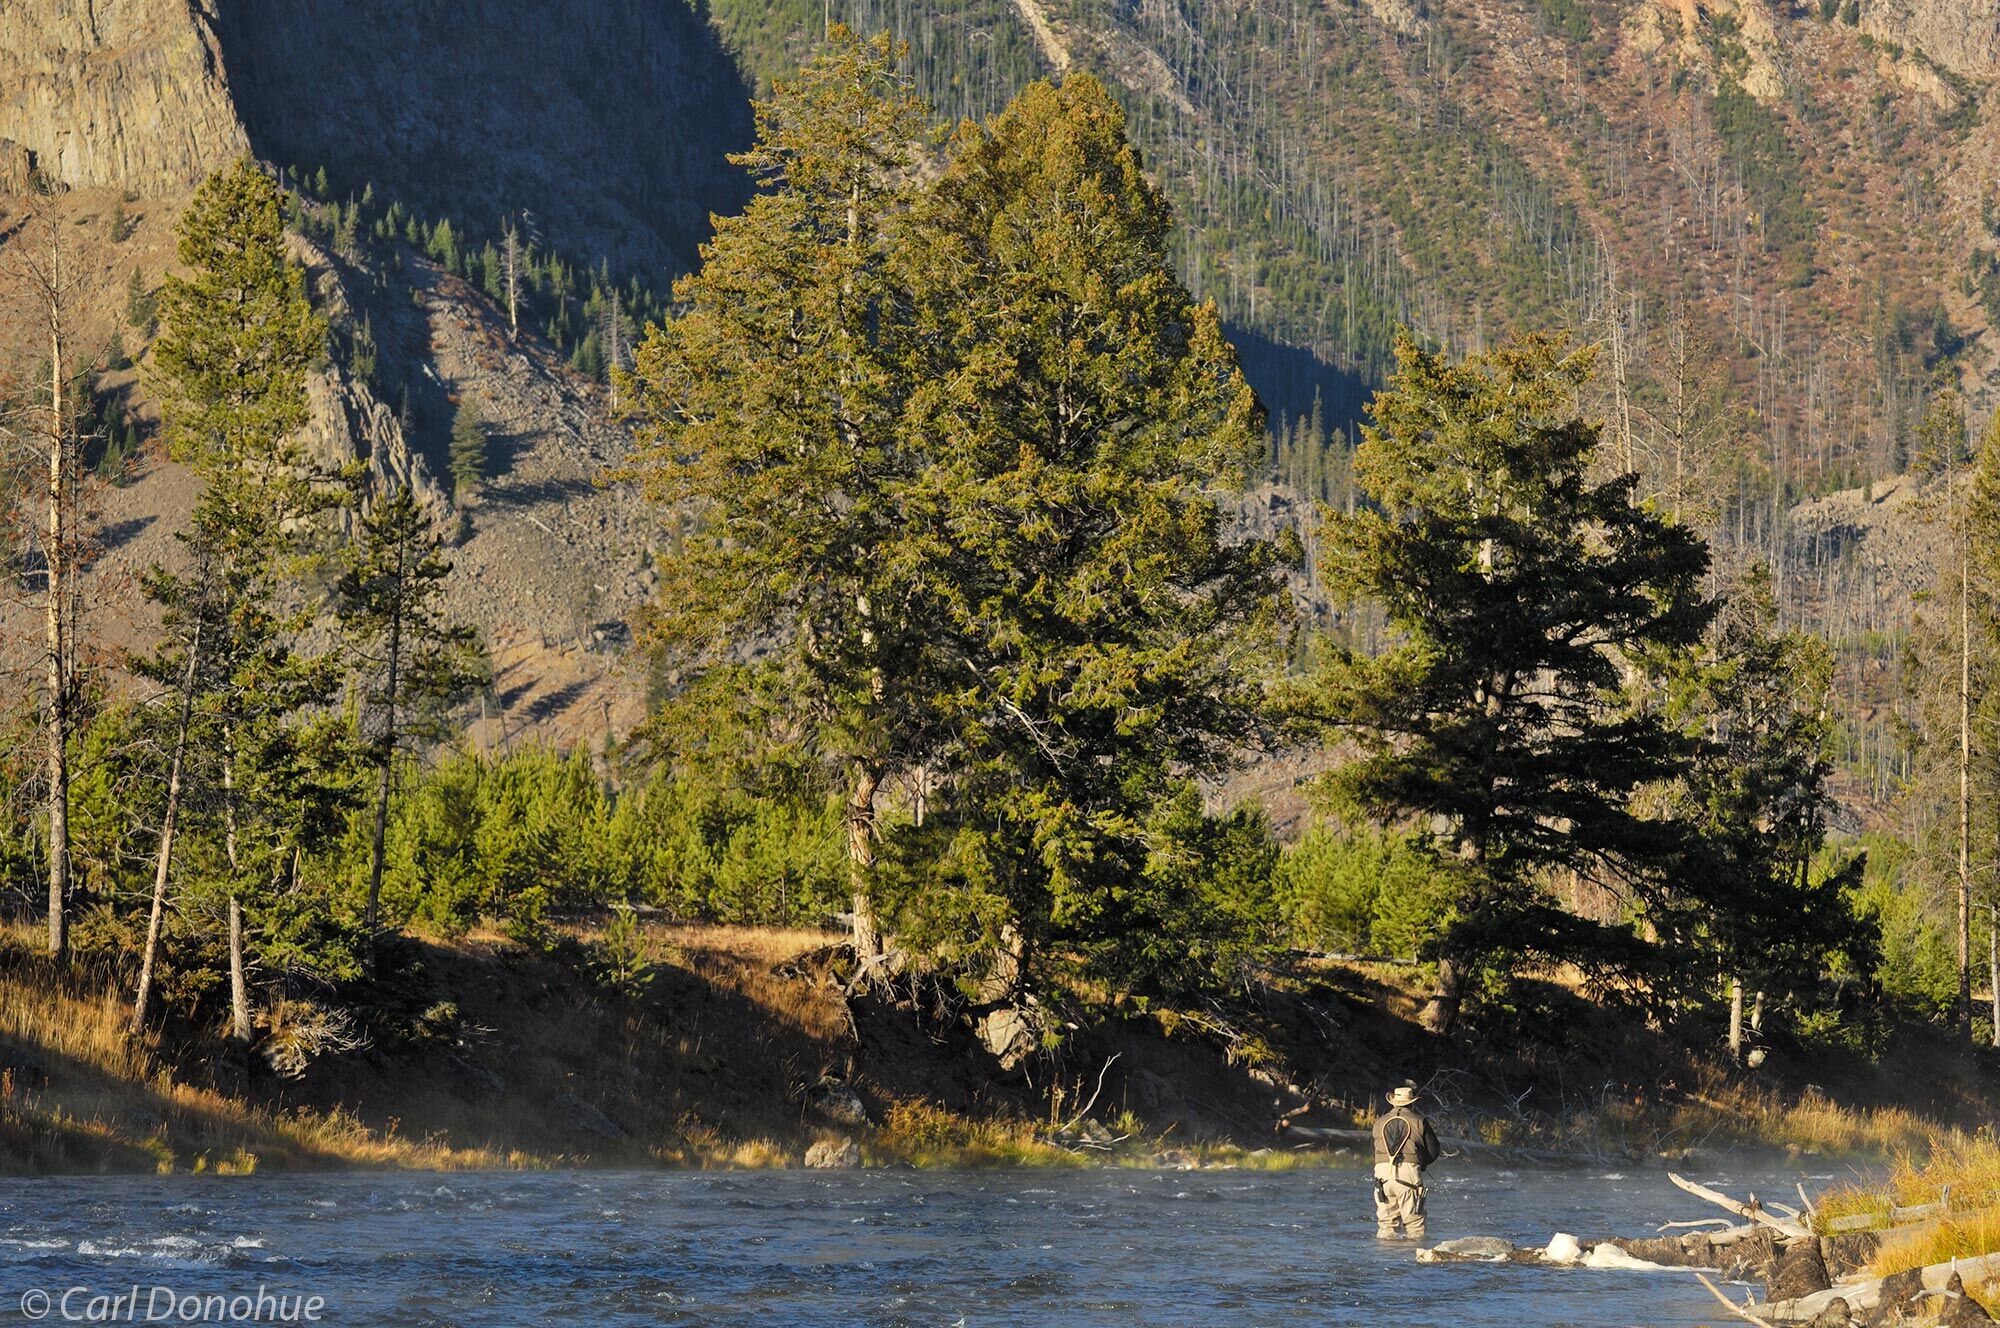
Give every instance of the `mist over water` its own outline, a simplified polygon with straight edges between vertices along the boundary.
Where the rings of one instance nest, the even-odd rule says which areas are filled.
[[[0,1181],[0,1322],[18,1322],[24,1292],[85,1287],[109,1296],[140,1288],[134,1322],[144,1322],[154,1286],[185,1296],[324,1296],[324,1324],[456,1326],[722,1324],[1069,1328],[1305,1324],[1454,1328],[1681,1326],[1714,1321],[1720,1310],[1688,1272],[1636,1273],[1508,1265],[1416,1264],[1412,1247],[1375,1241],[1368,1176],[1357,1170],[1280,1173],[1101,1171],[1079,1172],[583,1173],[27,1179]],[[1652,1234],[1661,1222],[1710,1216],[1653,1168],[1612,1171],[1451,1170],[1445,1162],[1433,1191],[1430,1241],[1485,1234],[1540,1246],[1558,1229],[1590,1237]],[[1734,1168],[1702,1173],[1729,1191],[1789,1196],[1797,1179],[1821,1186],[1844,1174],[1825,1164],[1806,1171]]]

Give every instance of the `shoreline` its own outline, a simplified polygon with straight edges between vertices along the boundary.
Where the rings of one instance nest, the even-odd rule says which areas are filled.
[[[1288,1138],[1283,1120],[1336,1134],[1367,1125],[1376,1085],[1429,1075],[1431,1112],[1442,1133],[1464,1140],[1468,1166],[1699,1168],[1704,1161],[1765,1153],[1834,1167],[1849,1159],[1874,1164],[1955,1138],[1947,1114],[1881,1096],[1901,1081],[1881,1074],[1821,1088],[1723,1073],[1571,995],[1557,1042],[1504,1047],[1421,1035],[1414,1020],[1421,995],[1410,973],[1319,963],[1276,976],[1261,1005],[1228,1010],[1228,1022],[1114,1005],[1027,1068],[1005,1068],[963,1024],[925,1024],[913,1001],[894,991],[852,997],[800,963],[828,940],[821,932],[650,924],[643,935],[651,979],[636,991],[610,989],[591,974],[588,928],[536,951],[493,933],[405,941],[391,985],[372,989],[365,1045],[274,1069],[326,1005],[276,1002],[252,1047],[236,1048],[206,1028],[172,1027],[139,1043],[127,1036],[126,994],[115,970],[49,971],[27,935],[0,933],[0,1176],[590,1169],[674,1171],[796,1169],[818,1143],[866,1166],[923,1169],[1193,1168],[1267,1170],[1361,1168],[1354,1142]],[[1598,1074],[1589,1098],[1564,1086]]]

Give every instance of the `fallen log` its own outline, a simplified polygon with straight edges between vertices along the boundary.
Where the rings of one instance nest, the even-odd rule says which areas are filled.
[[[1743,1203],[1717,1191],[1670,1172],[1669,1179],[1678,1188],[1745,1218],[1769,1226],[1791,1240],[1803,1240],[1811,1238],[1811,1233],[1800,1223],[1773,1215],[1754,1203]]]
[[[1758,1316],[1749,1309],[1737,1306],[1704,1274],[1696,1273],[1697,1279],[1711,1292],[1714,1297],[1737,1317],[1762,1328],[1775,1328],[1771,1322]]]

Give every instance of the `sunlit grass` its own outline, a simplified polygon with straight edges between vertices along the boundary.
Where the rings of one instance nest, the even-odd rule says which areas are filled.
[[[1919,1146],[1900,1150],[1880,1182],[1843,1186],[1824,1195],[1816,1205],[1822,1230],[1847,1218],[1867,1218],[1871,1228],[1886,1232],[1870,1271],[1881,1275],[2000,1251],[2000,1141],[1990,1135],[1932,1128]],[[1914,1217],[1903,1229],[1894,1228],[1895,1212],[1928,1206],[1943,1205],[1942,1211]]]

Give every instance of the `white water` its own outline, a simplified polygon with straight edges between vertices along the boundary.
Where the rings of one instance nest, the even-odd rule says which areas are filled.
[[[1298,1324],[1454,1328],[1686,1326],[1715,1321],[1720,1310],[1688,1273],[1415,1262],[1413,1248],[1374,1240],[1369,1178],[1360,1172],[1103,1172],[599,1173],[19,1179],[0,1182],[0,1322],[13,1321],[23,1291],[81,1286],[142,1296],[157,1283],[182,1294],[318,1294],[327,1301],[321,1323],[464,1326],[718,1324],[1071,1328]],[[1711,1216],[1658,1172],[1449,1170],[1434,1175],[1430,1241],[1484,1234],[1538,1246],[1559,1230],[1593,1238],[1652,1234],[1661,1221]],[[1729,1190],[1789,1197],[1798,1178],[1819,1186],[1842,1178],[1838,1167],[1735,1168],[1704,1175]]]

